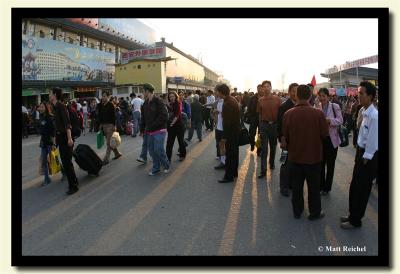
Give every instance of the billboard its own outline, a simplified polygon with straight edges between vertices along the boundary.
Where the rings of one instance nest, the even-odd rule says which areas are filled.
[[[114,54],[67,43],[60,41],[23,35],[22,40],[22,80],[46,80],[79,81],[100,81],[107,82],[113,79],[115,70],[114,66],[115,60]]]
[[[132,38],[138,42],[142,42],[143,43],[153,45],[156,41],[156,34],[154,30],[148,26],[137,19],[127,18],[98,18],[98,29],[115,35],[120,36],[124,35],[126,37]]]
[[[165,47],[158,47],[154,48],[149,48],[134,50],[129,51],[125,53],[122,53],[122,59],[120,63],[125,64],[132,60],[151,59],[159,59],[165,57]]]
[[[332,68],[326,70],[326,74],[330,74],[348,69],[353,68],[360,67],[362,66],[371,64],[379,62],[378,61],[378,55],[373,55],[375,56],[371,56],[356,60],[349,62],[347,62],[344,64],[336,66],[336,65]]]

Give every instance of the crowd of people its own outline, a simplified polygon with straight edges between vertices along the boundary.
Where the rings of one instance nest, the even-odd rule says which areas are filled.
[[[78,191],[78,182],[72,162],[72,157],[74,141],[80,134],[73,132],[75,120],[79,121],[80,129],[84,135],[87,128],[92,132],[103,131],[107,145],[106,153],[102,161],[103,165],[108,165],[112,151],[116,160],[123,155],[117,148],[110,145],[111,137],[115,131],[135,137],[142,136],[142,149],[137,161],[146,164],[149,154],[152,160],[152,167],[148,174],[154,176],[161,172],[169,173],[173,157],[173,149],[176,138],[179,146],[178,153],[179,161],[184,161],[187,154],[186,148],[193,138],[195,130],[200,143],[203,138],[203,125],[206,131],[215,132],[216,158],[220,163],[214,168],[226,171],[219,183],[232,183],[238,175],[239,159],[239,135],[245,124],[249,124],[249,143],[251,153],[256,149],[261,163],[258,179],[266,177],[268,168],[274,171],[276,150],[279,142],[281,150],[281,174],[280,191],[283,196],[291,196],[294,218],[300,218],[304,209],[303,186],[307,182],[309,210],[309,220],[316,220],[325,216],[321,208],[321,196],[329,195],[332,189],[336,157],[343,138],[349,138],[340,134],[339,128],[344,126],[353,132],[353,144],[356,149],[356,156],[349,196],[349,215],[341,218],[343,228],[356,228],[361,226],[361,220],[364,215],[372,185],[372,181],[377,178],[378,128],[378,114],[376,102],[376,87],[368,82],[360,82],[358,96],[349,98],[344,102],[329,94],[328,88],[319,89],[317,95],[313,94],[314,87],[310,84],[291,83],[286,94],[273,94],[271,81],[266,80],[259,84],[255,94],[251,92],[238,93],[235,88],[232,93],[226,84],[218,84],[215,88],[204,93],[199,90],[183,92],[170,92],[156,96],[153,84],[147,83],[143,85],[144,91],[143,96],[134,94],[127,98],[111,97],[108,92],[103,92],[100,104],[92,99],[89,104],[72,102],[65,104],[63,100],[63,91],[59,88],[54,88],[50,93],[50,103],[43,102],[30,112],[22,106],[23,114],[35,118],[40,135],[41,158],[44,170],[44,186],[51,182],[45,161],[53,146],[58,145],[62,163],[62,170],[68,179],[69,187],[67,194],[72,194]],[[256,139],[260,139],[262,143],[257,145]]]

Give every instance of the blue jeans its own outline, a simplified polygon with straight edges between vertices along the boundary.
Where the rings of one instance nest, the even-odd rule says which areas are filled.
[[[160,170],[160,166],[162,166],[166,169],[169,169],[169,161],[168,161],[166,153],[164,144],[166,136],[166,132],[162,132],[157,134],[148,136],[149,140],[148,141],[148,146],[151,157],[152,155],[153,161],[153,165],[152,172],[156,172]]]
[[[141,117],[141,113],[138,111],[134,111],[132,114],[132,116],[134,127],[132,134],[133,135],[137,135],[137,134],[139,131],[139,125]]]
[[[42,163],[44,174],[44,180],[45,182],[49,182],[50,180],[49,176],[48,163],[47,159],[49,154],[50,154],[51,150],[52,147],[50,146],[43,146],[45,147],[41,147],[41,155]]]
[[[277,142],[277,125],[276,123],[270,124],[267,122],[261,121],[259,125],[259,130],[261,134],[261,149],[262,147],[261,155],[261,173],[266,173],[267,169],[268,144],[269,144],[270,150],[269,160],[270,166],[274,166]]]
[[[142,149],[141,151],[140,158],[141,158],[146,161],[147,161],[147,156],[149,149],[148,143],[149,139],[149,135],[148,134],[144,134],[143,137]],[[152,157],[153,157],[151,153],[150,155]]]

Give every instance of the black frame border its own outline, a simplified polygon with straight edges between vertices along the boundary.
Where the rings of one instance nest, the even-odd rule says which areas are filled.
[[[234,270],[240,270],[236,266],[247,267],[274,267],[279,266],[283,267],[304,266],[331,267],[356,266],[360,267],[381,266],[389,266],[393,260],[388,256],[393,255],[392,248],[389,244],[389,232],[393,240],[389,224],[393,222],[388,218],[393,217],[389,209],[389,182],[393,182],[393,176],[389,176],[392,167],[389,163],[389,127],[390,121],[389,112],[391,85],[389,81],[389,56],[391,52],[389,34],[393,34],[390,24],[393,20],[391,15],[389,19],[389,8],[241,8],[87,8],[11,8],[12,28],[12,60],[17,60],[12,62],[12,138],[12,168],[12,255],[11,266],[96,266],[89,269],[105,270],[101,266],[132,266],[141,267],[145,266],[156,267],[171,266],[176,267],[180,266],[222,267]],[[21,25],[21,18],[45,17],[49,15],[53,17],[77,17],[150,18],[185,18],[183,14],[190,14],[190,18],[324,18],[378,18],[379,88],[382,92],[379,96],[379,118],[380,128],[379,137],[380,141],[379,166],[380,194],[378,213],[379,217],[378,256],[320,256],[317,260],[312,256],[228,256],[192,256],[183,258],[175,256],[156,256],[152,257],[140,256],[71,256],[67,257],[59,256],[22,256],[22,187],[19,182],[22,168],[21,154],[22,144],[20,130],[21,113],[19,109],[21,102],[21,93],[22,79],[20,71],[22,54],[20,48],[22,34]],[[368,41],[367,37],[356,37],[355,42]]]

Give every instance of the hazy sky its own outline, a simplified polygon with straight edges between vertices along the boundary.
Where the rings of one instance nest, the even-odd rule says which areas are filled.
[[[140,19],[157,30],[157,38],[165,37],[167,42],[173,42],[176,47],[197,58],[201,58],[204,65],[217,72],[221,73],[240,91],[249,89],[256,90],[257,84],[264,80],[271,80],[273,89],[282,89],[282,82],[286,89],[291,82],[309,83],[314,73],[318,83],[328,81],[319,74],[332,66],[342,64],[349,61],[378,54],[378,19],[372,19]],[[377,67],[376,63],[371,67]]]

